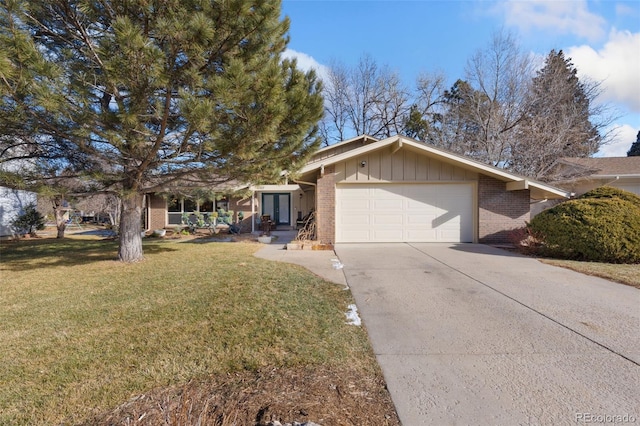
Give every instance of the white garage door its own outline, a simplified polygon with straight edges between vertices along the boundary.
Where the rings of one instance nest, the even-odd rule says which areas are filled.
[[[473,184],[339,184],[336,190],[336,242],[473,242]]]

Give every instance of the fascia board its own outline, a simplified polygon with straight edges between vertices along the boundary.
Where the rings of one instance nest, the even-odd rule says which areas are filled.
[[[300,186],[297,184],[290,184],[286,185],[251,185],[250,190],[258,192],[287,192],[300,190]]]
[[[541,191],[545,194],[545,198],[550,198],[549,195],[553,195],[557,196],[561,198],[569,198],[574,195],[572,192],[563,190],[559,188],[553,187],[548,185],[533,181],[528,181],[530,190],[534,191],[536,190]]]
[[[354,142],[354,141],[363,140],[365,141],[370,139],[373,141],[378,141],[378,139],[368,135],[362,135],[334,144],[318,149],[314,155],[320,153]]]

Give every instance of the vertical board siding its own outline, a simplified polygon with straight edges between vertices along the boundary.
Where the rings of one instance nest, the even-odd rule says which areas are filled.
[[[373,181],[377,181],[381,180],[381,160],[380,153],[371,153],[368,158],[369,168],[369,180]]]
[[[335,165],[336,172],[335,177],[337,182],[365,182],[369,181],[408,182],[442,181],[446,182],[461,181],[473,181],[478,179],[478,174],[450,164],[405,150],[401,150],[393,154],[388,152],[384,153],[380,151],[367,154],[360,157],[342,162]],[[362,161],[366,161],[365,167],[361,166]]]
[[[417,155],[410,151],[406,151],[404,157],[404,181],[415,181],[417,173]]]
[[[404,151],[400,151],[395,153],[391,156],[392,165],[391,163],[392,176],[391,180],[396,181],[404,181],[404,171],[405,167],[404,156]]]

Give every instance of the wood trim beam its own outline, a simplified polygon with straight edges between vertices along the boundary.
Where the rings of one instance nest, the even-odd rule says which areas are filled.
[[[524,190],[529,189],[529,181],[525,179],[520,181],[508,182],[506,185],[507,192],[508,191]]]

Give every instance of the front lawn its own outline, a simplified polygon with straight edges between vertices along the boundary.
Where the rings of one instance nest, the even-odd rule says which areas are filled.
[[[588,275],[596,276],[628,285],[633,286],[640,289],[640,264],[617,264],[594,262],[579,261],[555,259],[550,259],[546,258],[540,260],[545,263],[566,268]]]
[[[362,424],[398,424],[364,330],[345,322],[345,313],[352,300],[349,292],[312,274],[301,267],[258,259],[252,255],[259,245],[248,243],[210,243],[145,241],[145,261],[127,266],[116,261],[116,243],[97,239],[68,238],[64,240],[44,239],[1,243],[0,346],[0,424],[77,424],[83,422],[110,422],[153,423],[155,418],[129,407],[135,418],[122,409],[130,399],[144,401],[144,395],[159,395],[147,404],[167,419],[169,414],[158,411],[158,399],[174,405],[173,418],[186,424],[188,407],[180,406],[180,387],[211,401],[213,389],[244,389],[240,394],[265,392],[257,384],[275,371],[297,378],[299,394],[301,370],[313,377],[313,372],[339,371],[338,376],[356,380],[348,391],[359,406],[366,407],[366,394],[377,407]],[[212,412],[211,405],[191,403],[189,416]],[[272,394],[284,395],[289,384],[280,376],[282,389],[271,389]],[[358,389],[357,377],[372,385],[367,389]],[[313,422],[311,408],[299,412]],[[364,413],[351,413],[355,425]],[[320,396],[309,407],[322,405]],[[230,383],[217,388],[211,383]],[[226,422],[224,413],[216,418]],[[236,407],[235,418],[242,412]]]

